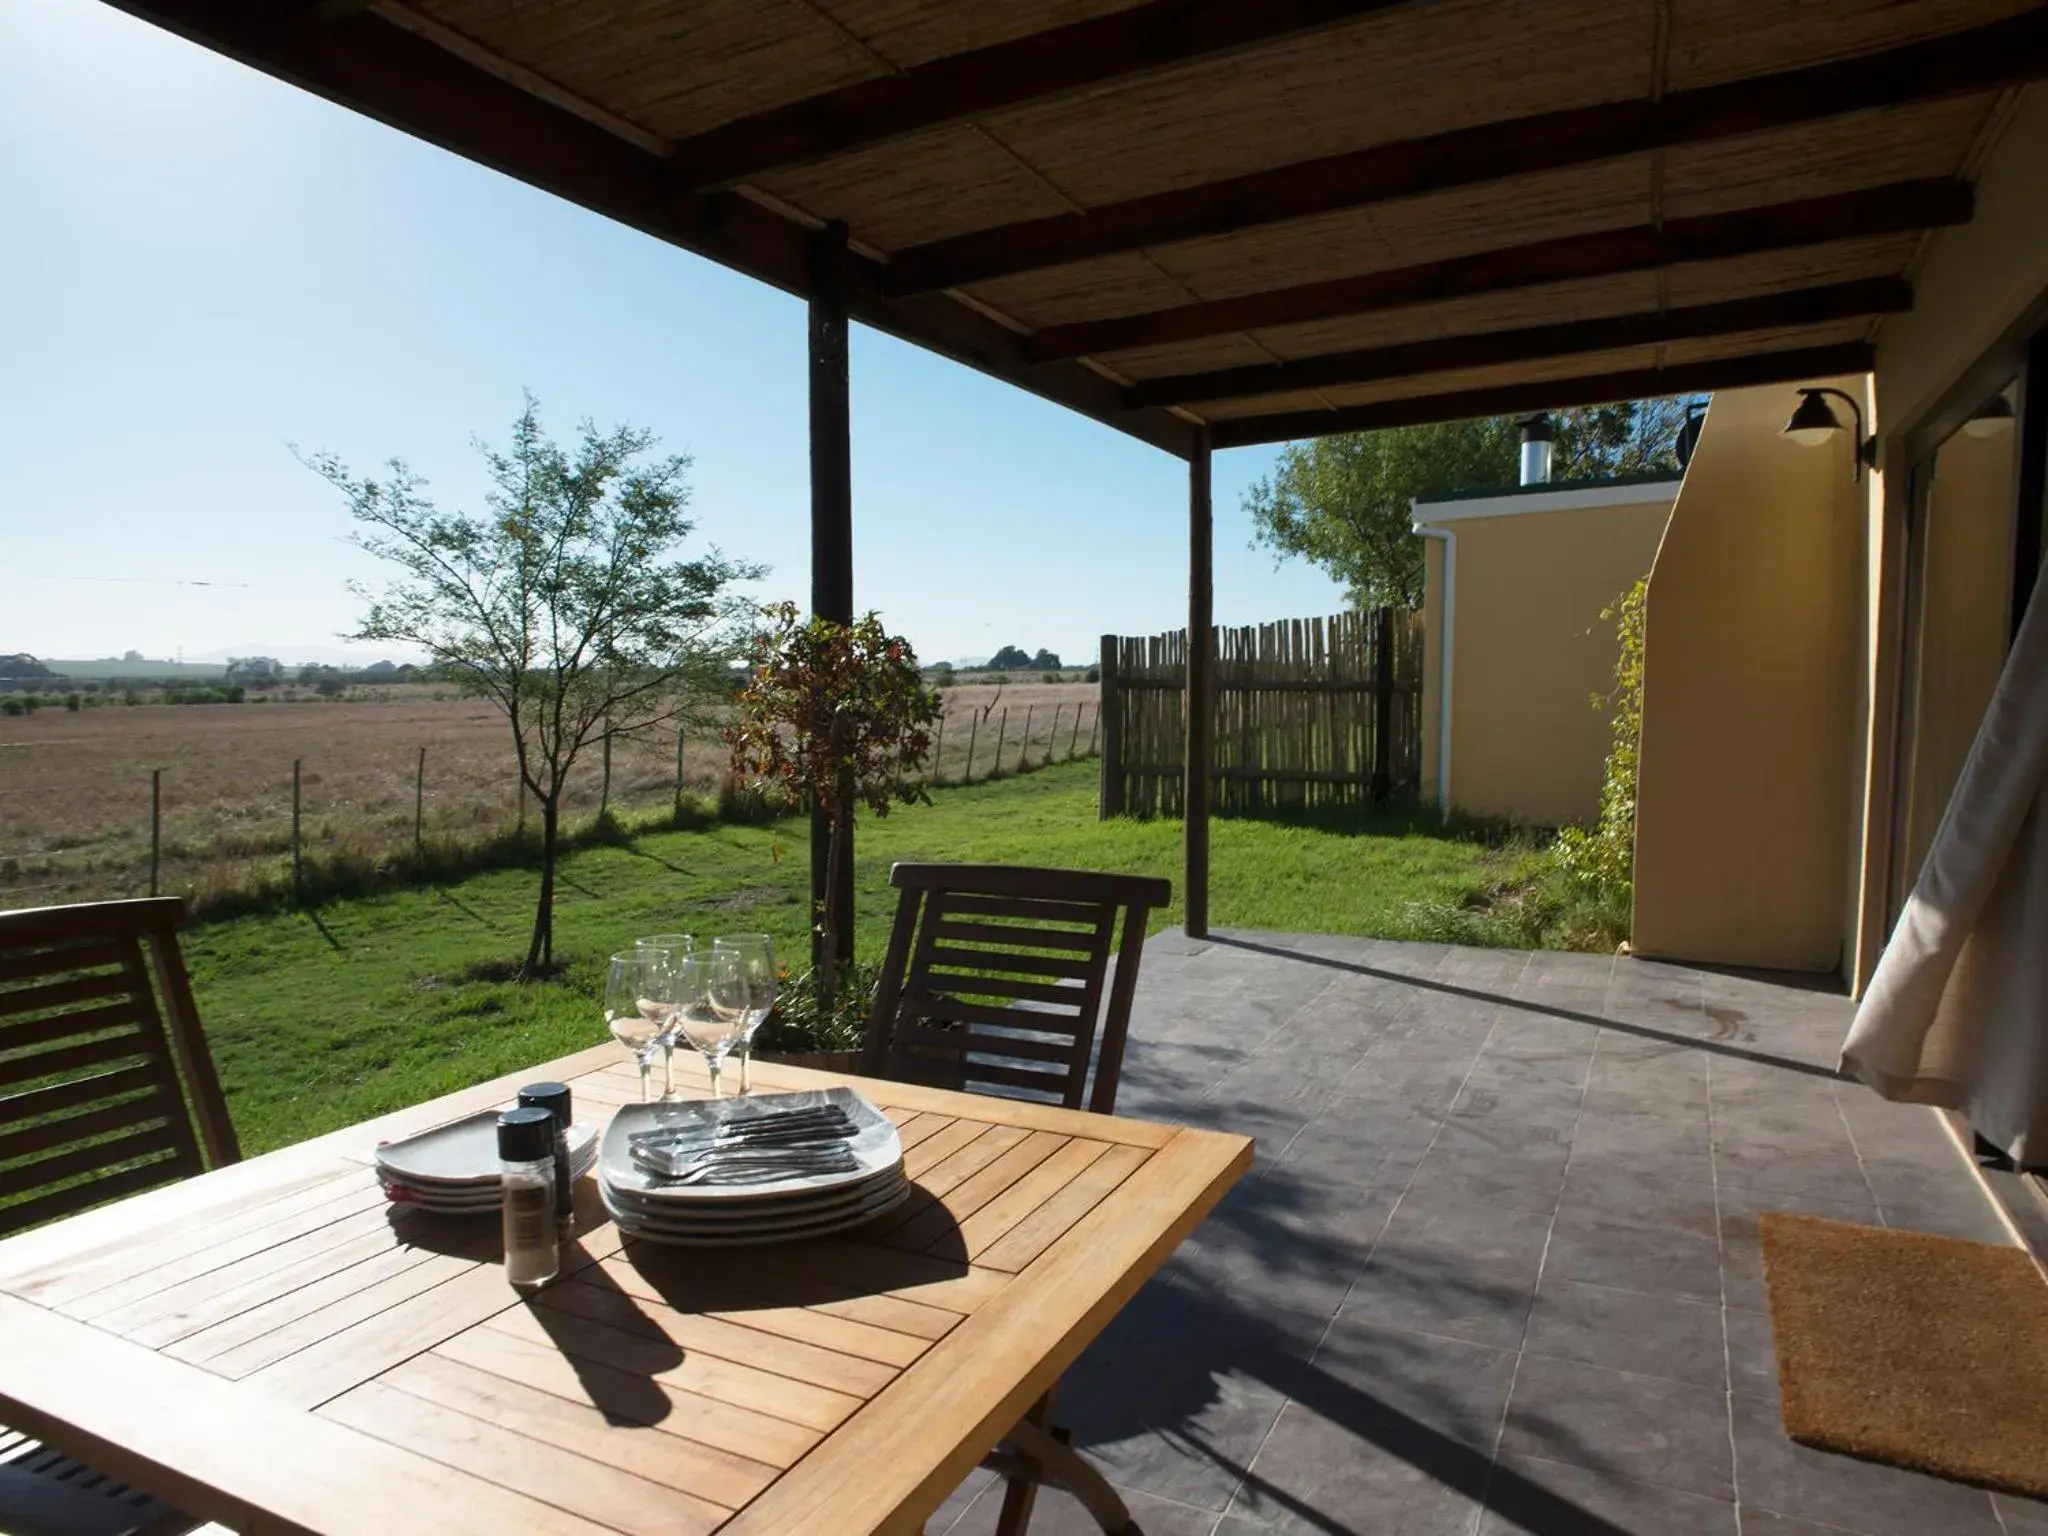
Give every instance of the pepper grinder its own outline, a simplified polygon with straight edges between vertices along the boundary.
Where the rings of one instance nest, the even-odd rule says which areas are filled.
[[[572,1117],[571,1091],[567,1085],[559,1082],[541,1082],[522,1087],[517,1096],[517,1103],[524,1108],[539,1108],[548,1111],[554,1120],[553,1157],[556,1219],[560,1227],[567,1229],[575,1216],[568,1138]]]
[[[558,1238],[554,1212],[553,1121],[550,1111],[537,1108],[516,1108],[501,1115],[496,1126],[501,1169],[503,1228],[507,1279],[515,1286],[536,1286],[554,1277],[559,1267]]]

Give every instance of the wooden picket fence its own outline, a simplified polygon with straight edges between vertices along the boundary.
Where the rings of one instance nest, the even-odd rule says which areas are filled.
[[[1375,610],[1215,631],[1213,807],[1219,811],[1251,811],[1378,799],[1419,782],[1421,748],[1422,615],[1408,610]],[[1180,814],[1183,797],[1185,630],[1147,637],[1101,637],[1102,816]]]

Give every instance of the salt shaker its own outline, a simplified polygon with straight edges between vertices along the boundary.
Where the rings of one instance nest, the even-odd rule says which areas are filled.
[[[553,1159],[554,1163],[555,1211],[558,1226],[566,1229],[573,1220],[574,1206],[568,1138],[572,1115],[570,1088],[556,1081],[529,1084],[518,1092],[518,1106],[546,1109],[554,1119]]]
[[[559,1269],[558,1239],[555,1216],[554,1117],[548,1109],[521,1107],[500,1115],[497,1128],[501,1173],[505,1265],[508,1280],[515,1286],[534,1286],[553,1278]]]

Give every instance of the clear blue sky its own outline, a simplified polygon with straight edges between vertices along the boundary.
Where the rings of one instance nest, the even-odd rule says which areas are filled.
[[[0,24],[0,649],[59,656],[331,650],[356,611],[344,580],[376,572],[345,540],[349,523],[335,495],[294,460],[286,444],[333,450],[361,469],[398,455],[428,475],[445,506],[472,503],[480,481],[471,436],[501,437],[529,386],[560,433],[585,416],[652,427],[670,450],[691,453],[698,536],[775,567],[763,595],[807,597],[804,315],[797,301],[222,59],[90,0],[4,0]],[[1087,656],[1099,634],[1173,628],[1185,604],[1184,467],[1170,456],[983,376],[857,327],[852,346],[857,605],[877,608],[929,658],[986,654],[1005,642]],[[1272,461],[1269,450],[1217,456],[1217,616],[1230,624],[1335,611],[1340,591],[1314,568],[1251,550],[1240,494]]]

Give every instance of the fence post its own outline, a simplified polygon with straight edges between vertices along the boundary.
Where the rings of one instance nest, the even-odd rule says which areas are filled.
[[[1027,705],[1026,719],[1020,739],[1019,773],[1025,772],[1028,767],[1028,752],[1032,719],[1035,705]]]
[[[1380,607],[1376,617],[1374,672],[1374,701],[1372,797],[1375,803],[1386,801],[1391,790],[1392,776],[1392,725],[1394,684],[1393,661],[1393,613],[1391,607]]]
[[[683,814],[684,793],[684,727],[679,724],[676,731],[675,776],[673,817],[679,822]]]
[[[929,776],[929,782],[934,785],[942,783],[942,763],[941,759],[946,715],[942,708],[938,716],[935,740],[931,756],[931,772]]]
[[[1125,806],[1121,756],[1121,709],[1118,701],[1117,636],[1104,634],[1100,641],[1100,689],[1095,727],[1091,732],[1091,753],[1095,750],[1097,731],[1102,737],[1102,753],[1098,817],[1105,820],[1123,813]]]
[[[150,820],[150,873],[149,894],[153,898],[160,894],[160,872],[161,778],[163,769],[151,769]]]
[[[608,803],[612,772],[612,746],[613,734],[611,726],[607,720],[602,737],[602,778],[599,816],[601,820],[608,812]]]
[[[1054,720],[1049,734],[1047,751],[1044,762],[1049,764],[1055,760],[1057,745],[1057,734],[1064,706],[1062,702],[1056,703]]]
[[[1076,714],[1070,734],[1069,755],[1069,761],[1075,757],[1078,741],[1078,732],[1085,706],[1082,701],[1077,701]]]
[[[415,859],[417,867],[424,868],[423,817],[423,785],[427,749],[423,744],[418,750],[416,774],[415,821]]]
[[[963,783],[973,783],[972,770],[981,712],[973,709],[970,716],[970,743]]]
[[[301,772],[302,760],[295,758],[293,766],[292,795],[292,885],[295,902],[302,899],[301,818]]]
[[[1007,709],[1005,705],[999,718],[999,734],[992,776],[1000,776],[1003,750],[1006,737]]]

